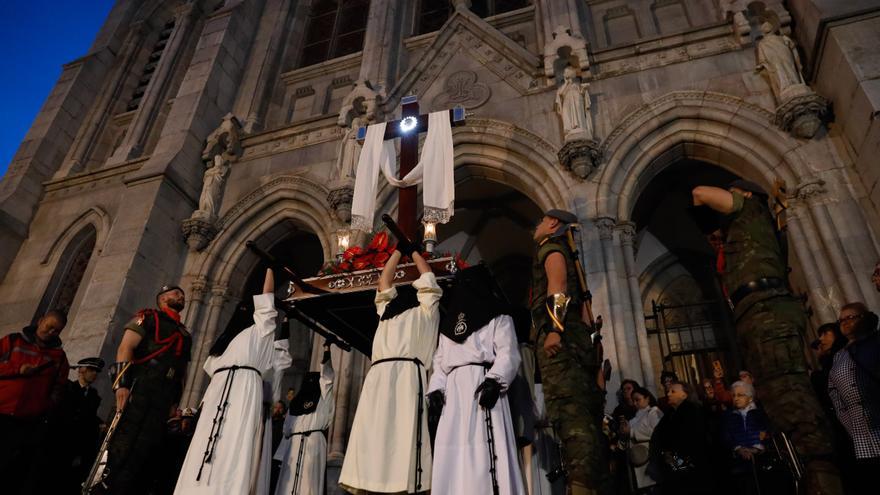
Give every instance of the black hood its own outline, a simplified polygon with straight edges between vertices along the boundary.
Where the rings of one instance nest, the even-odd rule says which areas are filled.
[[[439,329],[442,334],[455,342],[460,343],[464,342],[470,334],[482,328],[493,319],[501,314],[509,313],[509,308],[494,279],[486,266],[481,264],[460,271],[456,274],[449,303],[441,321]]]
[[[320,377],[320,373],[316,372],[307,372],[299,391],[291,402],[289,410],[289,414],[293,416],[299,416],[309,414],[315,411],[321,398]]]

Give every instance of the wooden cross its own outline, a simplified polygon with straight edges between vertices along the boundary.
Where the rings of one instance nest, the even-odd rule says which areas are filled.
[[[412,95],[401,98],[401,119],[387,122],[384,140],[400,138],[400,162],[398,178],[402,179],[413,169],[418,162],[418,156],[419,134],[428,131],[428,114],[420,114],[419,104],[416,96]],[[417,186],[399,188],[398,218],[397,223],[405,234],[411,239],[416,239],[417,227],[416,211]],[[449,110],[450,121],[453,126],[462,125],[465,120],[465,108],[458,106]],[[357,139],[362,142],[366,136],[366,127],[362,126],[358,130]]]

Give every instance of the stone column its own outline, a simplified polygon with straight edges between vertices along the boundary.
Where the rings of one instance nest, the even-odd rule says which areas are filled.
[[[401,44],[401,30],[396,28],[401,22],[400,15],[404,8],[403,3],[389,0],[372,0],[370,4],[364,40],[361,65],[358,79],[371,84],[378,93],[385,93],[394,82],[392,78],[396,70]]]
[[[280,67],[282,55],[290,41],[292,16],[296,9],[292,7],[292,0],[269,0],[264,8],[257,35],[249,55],[249,59],[234,108],[234,114],[244,118],[242,124],[244,132],[248,134],[262,130],[273,83]]]
[[[88,113],[84,123],[79,129],[62,165],[55,174],[54,178],[59,179],[82,171],[85,167],[99,135],[105,128],[108,121],[112,118],[114,105],[118,101],[125,86],[125,82],[132,71],[134,63],[137,59],[149,26],[143,20],[132,24],[126,37],[116,61],[115,67],[103,86],[102,90]]]
[[[186,316],[184,323],[188,329],[193,329],[198,321],[202,308],[205,294],[207,291],[207,280],[202,277],[198,277],[191,283],[189,292],[187,294],[187,301]]]
[[[227,286],[215,285],[211,290],[211,297],[204,324],[198,326],[199,330],[196,333],[193,327],[194,335],[199,335],[194,341],[186,389],[184,396],[189,407],[197,405],[202,391],[206,386],[205,382],[207,375],[202,372],[202,367],[208,356],[209,349],[217,335],[217,326],[225,305],[229,299]]]
[[[108,160],[108,164],[120,163],[140,155],[151,128],[168,97],[168,91],[174,77],[174,71],[185,49],[186,42],[200,13],[196,3],[187,3],[178,7],[175,11],[175,24],[155,71],[151,78],[122,143]]]
[[[627,328],[626,319],[624,315],[623,292],[621,285],[621,276],[617,267],[617,257],[615,253],[614,237],[613,233],[616,220],[609,217],[601,217],[595,220],[595,224],[599,232],[599,236],[603,257],[607,286],[608,305],[611,312],[610,318],[605,318],[606,325],[610,323],[612,333],[614,354],[617,359],[616,363],[612,361],[621,378],[632,378],[638,380],[642,377],[640,368],[633,369],[633,359],[627,341]],[[609,340],[606,335],[605,342]]]
[[[643,380],[642,385],[653,389],[656,384],[650,351],[650,344],[644,318],[644,311],[638,279],[639,275],[636,271],[635,252],[636,225],[631,222],[620,222],[617,227],[621,241],[621,245],[629,298],[633,316],[633,321],[637,342]]]
[[[789,238],[789,247],[796,253],[801,265],[801,270],[808,286],[809,304],[814,310],[818,322],[832,321],[837,318],[836,311],[842,304],[840,294],[830,266],[827,257],[818,254],[812,249],[811,244],[817,244],[808,241],[808,236],[804,224],[810,222],[809,213],[801,199],[793,199],[790,203],[786,213]]]
[[[838,281],[843,297],[846,302],[862,300],[861,292],[855,280],[854,275],[846,260],[844,248],[837,233],[830,215],[826,206],[822,200],[826,192],[821,183],[813,182],[797,188],[797,196],[802,199],[810,212],[821,242],[820,250],[817,256],[823,256],[830,260],[834,273],[834,279]]]

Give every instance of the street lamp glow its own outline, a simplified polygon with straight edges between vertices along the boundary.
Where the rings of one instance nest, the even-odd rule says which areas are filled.
[[[403,132],[408,132],[412,130],[416,127],[418,123],[418,119],[413,116],[409,116],[402,119],[399,125],[400,130]]]

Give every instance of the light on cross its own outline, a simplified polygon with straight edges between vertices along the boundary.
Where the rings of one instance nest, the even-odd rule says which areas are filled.
[[[399,127],[402,132],[407,133],[416,128],[418,122],[418,118],[411,116],[403,118],[400,122]]]

